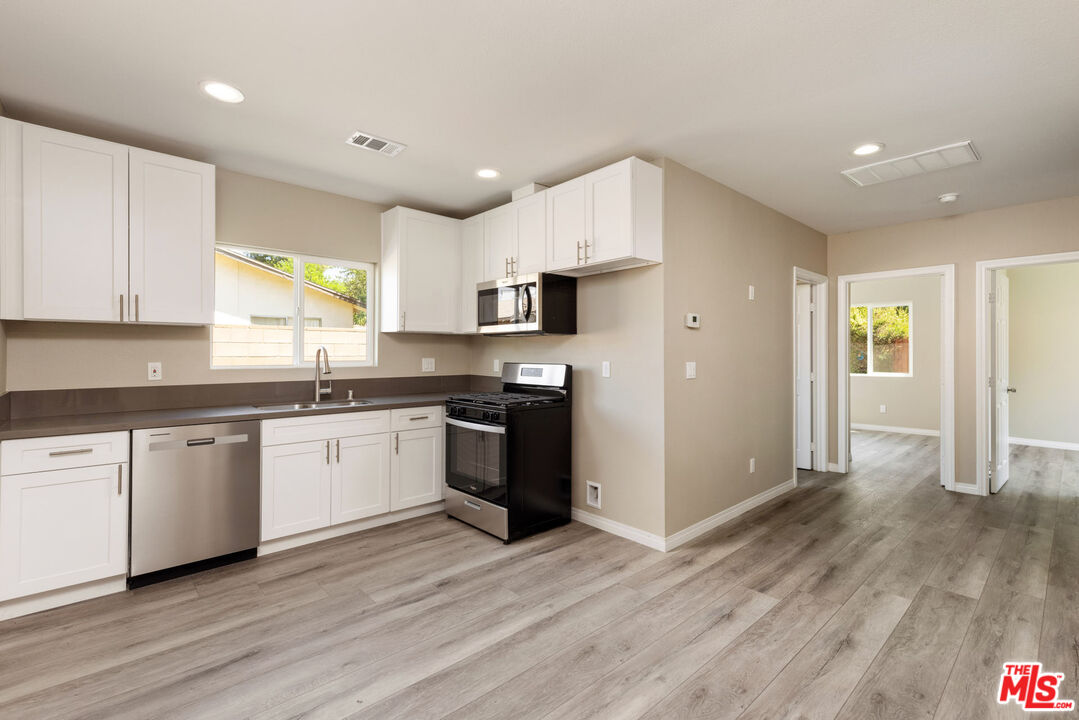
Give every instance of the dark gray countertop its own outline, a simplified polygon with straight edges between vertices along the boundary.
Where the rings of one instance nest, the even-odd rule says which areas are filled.
[[[357,398],[370,401],[370,405],[357,407],[311,408],[284,411],[260,409],[252,405],[152,410],[13,419],[0,424],[0,440],[131,430],[135,429],[236,421],[254,420],[349,412],[362,412],[431,405],[442,405],[451,393],[421,393]]]

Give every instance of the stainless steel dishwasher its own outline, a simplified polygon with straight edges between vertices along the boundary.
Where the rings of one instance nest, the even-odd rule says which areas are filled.
[[[188,572],[254,556],[259,539],[260,485],[260,424],[255,421],[134,430],[132,444],[130,585],[134,587]]]

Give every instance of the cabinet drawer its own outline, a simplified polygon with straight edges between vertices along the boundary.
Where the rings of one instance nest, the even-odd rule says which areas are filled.
[[[350,413],[328,414],[274,419],[262,421],[262,443],[264,447],[282,444],[322,440],[389,432],[390,424],[390,410]]]
[[[391,411],[391,432],[437,427],[442,424],[443,406],[428,406],[423,407],[395,409]]]
[[[129,454],[129,432],[112,432],[3,441],[0,445],[0,474],[7,475],[36,472],[128,462]]]

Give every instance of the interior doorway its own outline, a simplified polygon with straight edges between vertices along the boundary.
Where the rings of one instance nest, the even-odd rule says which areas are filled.
[[[1072,365],[1074,353],[1079,350],[1079,339],[1073,343],[1068,329],[1079,292],[1079,252],[1073,252],[982,261],[976,264],[977,330],[977,442],[976,481],[963,490],[984,495],[1001,491],[1013,475],[1012,456],[1022,445],[1072,451],[1079,450],[1079,423],[1072,400],[1079,388]]]
[[[932,407],[936,412],[936,428],[917,427],[931,424],[907,420],[868,422],[865,415],[860,416],[859,428],[863,431],[920,435],[939,434],[940,484],[947,489],[955,489],[954,369],[955,339],[954,301],[955,273],[954,264],[839,276],[837,283],[837,341],[838,455],[834,470],[849,472],[852,459],[851,433],[852,429],[851,385],[853,377],[858,383],[894,378],[904,380],[891,389],[893,399],[906,400],[914,385],[905,382],[915,377],[914,366],[930,364],[932,385],[925,390],[932,395]],[[929,307],[933,317],[923,316],[939,328],[928,353],[915,357],[910,354],[918,348],[908,331],[917,325],[916,304],[909,297],[863,298],[857,304],[852,302],[852,289],[855,284],[886,286],[889,280],[909,280],[924,277],[939,288],[937,308]],[[885,417],[890,402],[880,402],[877,418]],[[908,334],[900,339],[893,330],[902,325]],[[923,410],[931,403],[915,403],[908,410]],[[885,331],[874,333],[874,323]],[[862,347],[854,347],[860,340]]]
[[[828,278],[823,275],[795,267],[793,281],[793,337],[794,357],[793,368],[794,390],[794,465],[792,477],[797,478],[799,470],[828,471],[827,369],[827,333],[825,309],[828,305]]]

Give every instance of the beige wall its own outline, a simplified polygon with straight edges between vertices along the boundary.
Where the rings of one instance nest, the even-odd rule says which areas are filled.
[[[913,372],[911,377],[850,376],[851,423],[939,431],[941,350],[940,346],[941,280],[939,275],[857,282],[850,285],[851,305],[874,303],[911,303],[911,365]],[[888,411],[881,415],[879,408],[883,403]]]
[[[163,362],[163,384],[276,381],[307,379],[311,372],[306,369],[210,370],[210,328],[27,322],[10,321],[3,324],[7,334],[7,390],[19,390],[147,385],[147,361]],[[380,214],[384,208],[376,204],[218,169],[217,180],[217,241],[223,244],[253,246],[357,261],[378,262],[380,250]],[[345,378],[419,375],[421,357],[435,357],[437,374],[469,373],[470,338],[447,336],[399,336],[383,334],[379,336],[379,366],[375,368],[336,368],[335,376]]]
[[[513,338],[476,337],[472,349],[472,371],[479,375],[493,375],[493,361],[565,362],[574,365],[573,450],[573,507],[662,536],[664,532],[664,471],[662,307],[664,265],[581,278],[578,282],[578,335]],[[584,501],[586,480],[602,484],[602,509],[589,508]],[[600,378],[601,361],[611,361],[611,378]]]
[[[975,359],[975,262],[981,260],[1079,250],[1079,200],[1079,196],[911,223],[828,236],[828,270],[833,288],[837,275],[947,264],[956,264],[956,482],[975,483],[976,430],[975,425],[977,383]],[[830,332],[830,421],[832,425],[830,459],[836,461],[836,341],[834,332]],[[829,318],[836,318],[835,293]]]
[[[826,236],[670,160],[665,163],[665,190],[663,312],[664,375],[666,535],[672,534],[792,478],[793,466],[793,268],[797,266],[823,274],[826,268]],[[690,311],[701,313],[701,329],[685,329],[682,317]],[[697,362],[697,380],[684,379],[685,361]],[[756,301],[746,299],[749,284],[756,286]],[[749,457],[756,457],[756,474],[748,474]]]
[[[1010,386],[1017,388],[1010,400],[1010,436],[1019,438],[1079,444],[1079,373],[1076,369],[1079,358],[1079,322],[1075,313],[1079,308],[1079,262],[1055,265],[1013,268],[1008,271],[1010,282],[1009,344]]]

